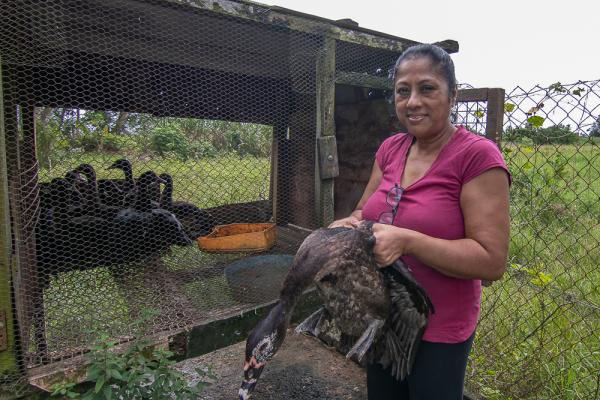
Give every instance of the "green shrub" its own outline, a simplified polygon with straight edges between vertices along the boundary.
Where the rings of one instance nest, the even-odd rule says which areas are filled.
[[[521,143],[526,142],[529,140],[536,144],[571,144],[575,143],[579,140],[579,136],[571,130],[569,125],[556,125],[545,128],[528,127],[522,128],[508,128],[503,134],[503,140],[510,142],[516,142]]]
[[[87,152],[94,152],[99,150],[100,146],[100,137],[96,135],[92,134],[84,134],[76,140],[75,146],[80,148]]]
[[[118,135],[111,134],[107,134],[102,137],[103,150],[109,152],[119,152],[125,147],[126,143],[126,138],[122,136]]]
[[[207,142],[193,142],[189,144],[189,153],[190,157],[196,158],[196,159],[209,157],[211,158],[217,156],[218,153],[211,143]]]
[[[189,148],[189,144],[186,137],[178,130],[172,127],[166,126],[168,127],[159,127],[154,129],[151,135],[150,146],[152,151],[163,157],[169,154],[173,154],[183,161],[187,160],[190,155]]]

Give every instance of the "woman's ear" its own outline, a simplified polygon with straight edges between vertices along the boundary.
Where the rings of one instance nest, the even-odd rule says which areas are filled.
[[[455,87],[450,96],[450,105],[452,109],[456,104],[457,102],[457,95],[458,89],[456,88]]]

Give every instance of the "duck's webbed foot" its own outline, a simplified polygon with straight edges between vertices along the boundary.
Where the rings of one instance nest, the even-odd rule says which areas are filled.
[[[312,335],[318,337],[321,331],[320,328],[320,323],[326,312],[324,307],[321,307],[307,318],[295,328],[295,333],[307,333]]]
[[[374,319],[369,325],[354,345],[346,355],[346,358],[349,359],[355,354],[359,363],[363,360],[362,359],[373,343],[373,342],[381,328],[384,326],[384,321],[379,319]]]

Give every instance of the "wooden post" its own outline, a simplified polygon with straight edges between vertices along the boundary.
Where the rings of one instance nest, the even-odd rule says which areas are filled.
[[[0,64],[0,375],[18,375],[19,368],[18,364],[19,356],[15,340],[15,335],[16,329],[14,325],[13,305],[11,295],[11,256],[12,252],[11,239],[9,203],[9,190],[7,170],[4,117],[4,107],[2,85],[2,80],[1,61]]]
[[[316,118],[316,139],[317,143],[316,147],[315,166],[315,212],[319,225],[326,226],[334,220],[334,178],[339,175],[337,151],[335,133],[334,109],[335,99],[335,70],[336,42],[333,37],[327,35],[317,57]]]
[[[487,107],[486,130],[486,137],[494,141],[499,146],[501,145],[501,141],[503,129],[504,108],[505,90],[501,88],[489,88],[487,91]]]

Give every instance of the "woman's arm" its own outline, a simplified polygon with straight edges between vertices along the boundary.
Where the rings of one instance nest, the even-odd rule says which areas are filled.
[[[362,196],[354,210],[348,217],[337,220],[333,222],[329,225],[330,228],[342,226],[347,227],[352,227],[362,220],[362,207],[368,199],[377,189],[382,178],[382,172],[376,161],[375,161],[373,165],[370,177]]]
[[[410,255],[446,275],[457,278],[495,280],[500,279],[504,273],[508,253],[509,235],[509,188],[506,172],[499,168],[493,168],[474,178],[462,187],[460,202],[465,224],[465,239],[449,240],[434,238],[418,232],[389,225],[375,224],[373,228],[376,239],[374,251],[378,265],[389,265],[401,255]]]

